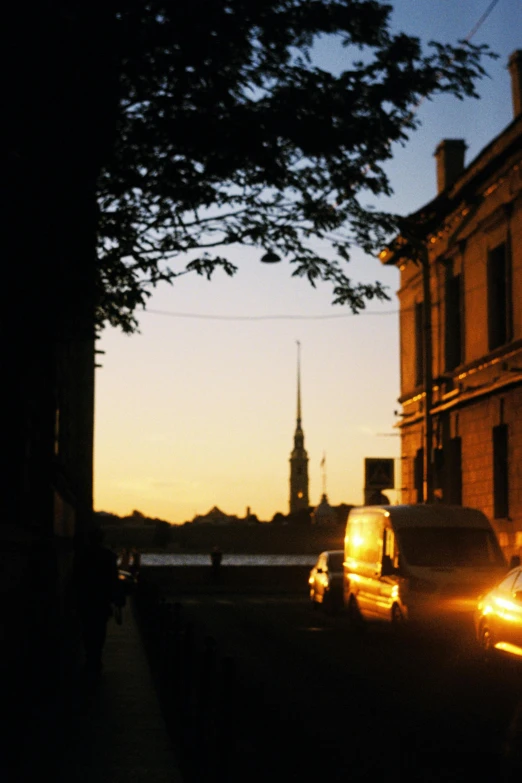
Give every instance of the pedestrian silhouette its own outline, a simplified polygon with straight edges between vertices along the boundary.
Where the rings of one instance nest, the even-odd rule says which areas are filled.
[[[89,534],[85,545],[76,552],[74,567],[74,578],[78,615],[80,621],[85,654],[85,668],[88,673],[98,675],[102,669],[102,654],[106,636],[107,622],[112,613],[112,603],[118,601],[118,576],[117,559],[115,553],[103,545],[103,532],[97,528]]]
[[[222,557],[222,552],[218,546],[214,546],[210,554],[211,560],[212,575],[212,579],[215,583],[219,581],[221,565]]]
[[[134,578],[136,579],[138,578],[141,566],[141,553],[137,549],[133,547],[131,552],[131,556],[129,569]]]
[[[129,570],[130,564],[130,552],[127,548],[123,548],[120,553],[119,560],[118,564],[121,569],[125,570]]]

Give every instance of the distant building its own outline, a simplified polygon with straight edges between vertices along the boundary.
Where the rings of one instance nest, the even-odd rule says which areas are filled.
[[[251,513],[250,507],[247,507],[245,517],[239,517],[236,515],[229,515],[222,511],[215,505],[206,515],[196,515],[193,519],[190,524],[207,524],[218,525],[220,526],[233,524],[248,525],[257,525],[259,522],[257,515]]]
[[[236,516],[227,515],[216,506],[214,506],[206,515],[196,515],[192,521],[193,524],[202,524],[225,525],[233,523],[238,521],[238,517]]]
[[[337,517],[337,524],[343,526],[345,525],[347,521],[348,515],[352,508],[354,508],[354,505],[350,504],[341,503],[340,505],[334,507]]]
[[[389,497],[379,490],[376,490],[369,494],[365,501],[365,505],[390,505],[390,501]]]
[[[338,523],[338,514],[335,508],[334,508],[329,504],[326,493],[323,493],[321,500],[312,513],[312,524],[321,526],[334,525]]]
[[[296,428],[294,436],[294,446],[290,458],[290,493],[289,508],[290,514],[300,511],[308,509],[309,505],[308,455],[304,447],[304,435],[301,420],[301,395],[300,372],[300,345],[298,342],[297,387],[297,417]]]
[[[506,556],[522,553],[522,119],[521,50],[510,57],[514,113],[514,120],[465,167],[463,139],[444,139],[436,149],[438,192],[436,198],[405,220],[401,236],[380,256],[384,263],[396,265],[400,271],[400,322],[402,483],[402,502],[414,503],[428,500],[479,507],[492,521]]]
[[[311,522],[315,525],[334,525],[338,523],[338,515],[337,510],[332,507],[328,501],[326,489],[326,454],[323,454],[323,457],[321,461],[322,485],[323,490],[320,503],[314,509],[311,516]]]

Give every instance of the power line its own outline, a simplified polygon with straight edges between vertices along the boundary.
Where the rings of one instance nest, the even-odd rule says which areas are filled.
[[[176,312],[151,309],[147,309],[143,312],[170,317],[203,320],[242,321],[290,320],[322,320],[343,319],[357,316],[372,315],[378,316],[397,315],[399,310],[377,311],[364,311],[357,313],[329,314],[317,315],[288,315],[282,314],[253,316],[225,315],[217,315]]]
[[[470,42],[473,37],[480,28],[492,11],[497,4],[499,0],[492,0],[492,1],[486,10],[478,20],[467,35],[463,40],[468,43]],[[424,102],[426,98],[424,95],[417,103],[414,108],[412,112],[412,117],[416,112]]]
[[[346,313],[330,314],[308,315],[293,315],[283,314],[239,316],[241,315],[219,315],[196,313],[188,313],[150,309],[146,308],[143,312],[175,318],[182,318],[202,320],[245,321],[290,320],[325,320],[344,319],[353,317],[370,316],[383,316],[398,315],[400,311],[403,314],[415,311],[415,303],[414,305],[402,308],[402,311],[396,310],[369,311],[365,310],[355,313],[350,312]],[[463,292],[466,296],[480,290],[487,290],[484,282],[479,284],[465,288]],[[436,301],[432,304],[436,307],[440,304]]]
[[[491,13],[491,12],[498,2],[498,0],[493,0],[490,4],[486,10],[479,19],[468,35],[467,35],[465,39],[468,43]]]

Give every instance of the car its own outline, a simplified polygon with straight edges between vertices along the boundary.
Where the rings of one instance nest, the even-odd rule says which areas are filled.
[[[322,551],[310,572],[309,581],[309,589],[310,599],[314,608],[321,606],[327,611],[334,613],[338,611],[342,606],[343,592],[343,568],[344,552],[340,550]]]
[[[503,659],[509,659],[522,665],[522,566],[519,565],[509,571],[505,577],[491,590],[478,599],[475,617],[475,626],[476,638],[485,661],[489,663]]]

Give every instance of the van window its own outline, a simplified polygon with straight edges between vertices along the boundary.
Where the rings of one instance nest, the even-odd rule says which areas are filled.
[[[399,568],[399,554],[398,549],[396,545],[394,533],[391,528],[387,528],[384,532],[384,548],[383,554],[388,557],[395,568]]]
[[[347,553],[348,557],[364,562],[373,564],[377,564],[381,562],[383,545],[382,536],[383,522],[382,518],[376,515],[367,515],[362,518],[351,520],[348,526],[348,542]]]
[[[426,527],[428,528],[404,528],[397,531],[397,535],[400,549],[407,563],[413,566],[441,567],[446,566],[499,566],[504,565],[504,558],[494,535],[491,531],[477,528]]]

